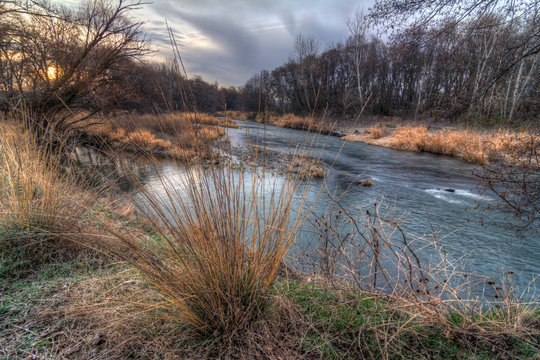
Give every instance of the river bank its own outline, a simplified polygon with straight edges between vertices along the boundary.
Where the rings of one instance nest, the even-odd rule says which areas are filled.
[[[113,152],[118,151],[127,153],[179,160],[184,162],[193,161],[204,161],[214,160],[219,157],[212,146],[222,140],[225,134],[224,128],[237,128],[238,124],[226,119],[222,119],[206,114],[182,112],[154,114],[138,114],[122,113],[106,116],[99,116],[79,124],[82,139],[85,145],[96,147],[104,151]]]
[[[36,267],[25,277],[10,281],[0,277],[0,289],[4,295],[0,299],[0,326],[1,345],[0,356],[7,359],[85,359],[96,358],[165,359],[186,358],[209,359],[249,356],[268,359],[362,358],[401,357],[407,358],[411,356],[431,359],[464,358],[534,359],[538,354],[538,343],[533,332],[529,335],[522,331],[537,331],[521,325],[538,321],[538,315],[522,313],[523,321],[514,328],[502,326],[504,315],[500,313],[486,313],[486,320],[462,318],[460,314],[447,319],[450,328],[426,318],[412,306],[393,298],[346,289],[336,289],[327,283],[279,278],[272,287],[268,313],[236,337],[202,337],[174,320],[174,314],[165,309],[163,301],[158,292],[135,274],[131,268],[94,255],[79,254],[69,260],[46,263]],[[229,341],[235,341],[234,346],[229,346]]]
[[[441,126],[433,126],[420,124],[410,125],[392,125],[390,126],[377,124],[369,127],[356,127],[342,139],[347,141],[363,142],[372,145],[381,146],[401,150],[430,153],[457,157],[473,163],[483,165],[498,162],[508,162],[518,164],[522,161],[527,160],[525,157],[529,151],[536,151],[540,146],[540,136],[529,131],[492,130],[460,129]],[[538,157],[532,156],[533,166],[538,166]]]
[[[409,292],[384,293],[365,289],[332,276],[329,266],[314,267],[314,272],[302,275],[282,266],[281,247],[268,246],[272,256],[259,256],[243,247],[221,246],[222,241],[237,241],[246,246],[260,237],[247,237],[241,216],[230,216],[232,209],[257,209],[262,199],[235,187],[245,182],[225,181],[219,187],[224,193],[196,192],[204,197],[197,204],[218,204],[198,208],[202,216],[183,222],[185,213],[180,211],[175,221],[167,217],[178,207],[168,206],[158,222],[150,210],[133,216],[119,198],[105,198],[80,187],[57,160],[40,151],[24,133],[14,131],[2,135],[0,225],[0,318],[1,356],[10,359],[45,358],[49,359],[118,358],[146,359],[151,358],[378,358],[395,356],[436,358],[459,357],[508,358],[537,356],[539,346],[538,311],[536,303],[517,301],[511,293],[501,292],[494,307],[488,311],[469,314],[437,298],[436,291],[443,288],[443,280],[415,281]],[[182,259],[175,256],[182,247],[171,245],[171,239],[189,242],[192,249],[188,258],[202,255],[197,263],[206,270],[188,278],[189,273],[180,270]],[[207,332],[204,321],[199,328],[184,320],[187,311],[201,311],[201,303],[205,312],[234,327]],[[141,186],[161,183],[167,192],[148,190],[156,206],[171,204],[159,196],[180,199],[173,183],[156,179],[139,180]],[[340,214],[328,213],[319,230],[323,234],[336,234],[331,225]],[[273,241],[273,233],[274,226],[264,226],[260,239]],[[255,291],[235,297],[228,294],[253,287]],[[188,237],[169,230],[179,226],[188,230]],[[168,166],[159,173],[178,178]],[[275,136],[268,146],[270,150],[283,138]],[[268,204],[290,206],[282,202],[266,198]],[[232,142],[239,134],[243,129],[231,129]],[[287,219],[285,210],[268,212]],[[244,312],[257,315],[246,319],[236,315]],[[212,311],[232,305],[236,311]],[[193,181],[192,186],[204,186],[208,181]],[[189,285],[190,296],[186,295],[181,284]],[[317,265],[319,253],[309,256]],[[233,236],[218,236],[224,231],[231,231]],[[349,212],[353,204],[340,203]],[[227,168],[216,168],[217,172],[227,174]],[[286,227],[286,222],[279,220],[280,229]],[[255,185],[246,178],[248,189]],[[300,208],[292,203],[291,212]],[[171,301],[170,296],[177,296],[179,301]],[[247,198],[251,207],[243,205]]]
[[[510,129],[496,128],[480,130],[481,129],[439,121],[405,121],[396,117],[384,117],[358,122],[350,120],[342,121],[319,118],[309,116],[305,117],[288,114],[281,115],[271,114],[263,116],[252,113],[244,113],[235,111],[217,113],[225,119],[232,119],[261,122],[281,127],[308,131],[324,135],[337,136],[346,141],[358,142],[400,150],[419,152],[426,152],[460,158],[475,164],[485,165],[493,163],[502,162],[518,165],[531,159],[533,167],[539,167],[537,155],[526,158],[531,151],[535,152],[540,146],[540,137],[538,129]]]

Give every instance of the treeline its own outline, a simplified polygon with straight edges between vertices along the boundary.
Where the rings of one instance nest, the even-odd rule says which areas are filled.
[[[167,63],[146,63],[133,61],[118,70],[118,80],[114,91],[115,97],[109,105],[109,109],[120,109],[144,113],[170,111],[191,111],[212,112],[224,110],[245,110],[244,104],[251,104],[243,88],[227,87],[222,87],[217,83],[208,83],[199,76],[181,76],[173,61],[167,61]]]
[[[124,77],[126,84],[120,86],[123,96],[118,98],[117,107],[141,112],[184,109],[210,112],[222,110],[267,111],[305,115],[313,113],[339,117],[355,117],[365,105],[366,115],[400,116],[408,118],[443,118],[449,120],[467,117],[474,120],[525,121],[537,121],[540,111],[540,83],[539,65],[540,56],[534,26],[521,18],[506,22],[503,15],[491,15],[457,23],[450,21],[434,26],[412,27],[393,34],[387,40],[367,35],[366,18],[360,17],[349,21],[350,33],[346,43],[333,46],[322,52],[316,38],[300,35],[296,39],[293,56],[284,64],[272,70],[266,70],[254,75],[241,87],[220,87],[217,83],[211,84],[198,77],[178,77],[172,62],[165,64],[130,64],[132,75]]]
[[[540,80],[538,65],[540,56],[537,46],[538,29],[532,24],[517,20],[507,22],[502,16],[491,15],[460,23],[450,22],[434,27],[416,27],[394,34],[386,41],[374,36],[366,36],[366,28],[356,19],[356,24],[350,23],[351,34],[345,44],[338,44],[321,53],[315,39],[302,36],[297,37],[294,57],[284,64],[270,71],[264,71],[252,77],[243,88],[246,107],[253,111],[259,107],[259,94],[263,94],[269,109],[283,113],[290,112],[302,114],[327,112],[338,116],[358,114],[367,101],[366,113],[376,115],[395,115],[407,117],[436,117],[454,119],[466,116],[477,118],[497,118],[502,121],[529,119],[538,119],[540,107]]]
[[[457,21],[450,16],[439,16],[445,21],[420,23],[400,30],[384,39],[369,34],[369,19],[358,14],[348,21],[349,36],[346,42],[321,51],[317,39],[300,35],[296,39],[293,56],[282,66],[255,75],[240,88],[224,87],[206,82],[201,78],[184,76],[173,59],[162,65],[140,61],[148,49],[143,36],[142,23],[125,21],[127,15],[143,3],[124,0],[116,2],[96,1],[74,10],[42,1],[27,2],[22,0],[7,2],[0,1],[0,109],[5,113],[22,106],[32,114],[31,126],[41,130],[50,127],[63,131],[69,128],[74,113],[81,110],[94,112],[106,109],[122,109],[141,112],[155,112],[180,110],[210,112],[222,110],[265,111],[303,115],[324,113],[337,117],[355,117],[366,103],[365,114],[454,119],[463,117],[522,121],[538,119],[540,107],[540,25],[538,3],[518,2],[522,7],[489,8],[476,15]],[[400,14],[413,0],[380,3],[385,5],[371,15],[382,19],[389,14]]]

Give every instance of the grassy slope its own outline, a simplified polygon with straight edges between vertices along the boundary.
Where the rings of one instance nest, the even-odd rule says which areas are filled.
[[[0,359],[27,358],[30,354],[43,358],[76,358],[115,356],[143,359],[180,355],[212,358],[216,353],[205,354],[206,350],[222,344],[190,336],[177,324],[156,319],[154,312],[139,312],[135,304],[129,304],[130,300],[159,304],[159,297],[144,284],[132,277],[133,273],[122,265],[113,263],[98,256],[86,254],[68,261],[42,264],[25,277],[13,280],[5,277],[0,278],[0,338],[2,342]],[[292,308],[293,315],[281,318],[287,331],[280,328],[283,336],[265,340],[267,357],[278,357],[291,352],[281,349],[288,346],[299,346],[294,352],[297,357],[335,359],[378,358],[429,358],[436,359],[457,358],[480,359],[535,358],[539,353],[529,345],[514,339],[503,344],[467,342],[447,336],[442,329],[424,323],[404,312],[399,311],[391,299],[361,292],[341,292],[317,285],[282,279],[274,286],[273,295],[280,307]],[[129,345],[136,338],[138,346]],[[5,266],[8,259],[4,258],[1,266]],[[238,348],[240,354],[247,349]]]

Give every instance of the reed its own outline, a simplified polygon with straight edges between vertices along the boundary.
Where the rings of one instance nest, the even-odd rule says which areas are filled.
[[[66,240],[64,236],[76,232],[80,218],[85,209],[80,204],[83,196],[79,190],[74,188],[61,164],[60,157],[54,150],[40,147],[31,135],[15,125],[0,128],[0,246],[3,255],[13,254],[21,263],[30,264],[47,259],[74,248],[73,244]],[[15,262],[15,258],[7,257],[6,262]]]
[[[114,255],[128,262],[160,293],[164,300],[163,306],[175,314],[174,319],[206,336],[229,335],[244,329],[261,317],[270,306],[269,293],[283,260],[294,240],[294,234],[299,224],[299,216],[291,220],[291,202],[295,184],[287,182],[276,187],[270,186],[266,178],[249,177],[228,167],[203,169],[199,167],[188,167],[182,175],[173,177],[157,172],[161,186],[159,190],[150,190],[143,187],[139,195],[143,200],[139,210],[146,222],[159,237],[152,245],[147,238],[143,243],[137,235],[117,230],[112,223],[108,228],[113,236],[108,244]]]

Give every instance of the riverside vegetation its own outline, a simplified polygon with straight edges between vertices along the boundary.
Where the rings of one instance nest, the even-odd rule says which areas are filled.
[[[356,219],[344,209],[333,209],[327,216],[357,221],[358,234],[340,240],[336,225],[320,218],[316,229],[326,237],[321,244],[313,272],[307,277],[284,265],[287,253],[310,207],[307,203],[291,212],[291,194],[303,190],[299,175],[293,176],[278,190],[257,175],[226,166],[206,167],[188,163],[184,176],[174,177],[159,172],[163,193],[147,190],[139,177],[131,179],[149,207],[141,207],[139,202],[130,203],[138,212],[120,211],[126,195],[104,194],[111,186],[111,179],[103,179],[104,186],[89,186],[82,169],[58,153],[35,146],[30,133],[8,126],[2,132],[1,287],[2,357],[13,358],[32,356],[51,358],[129,357],[134,358],[215,358],[256,357],[273,358],[408,358],[419,357],[530,358],[539,354],[538,305],[520,301],[506,285],[498,285],[497,300],[488,309],[461,299],[464,288],[450,288],[451,278],[464,275],[454,270],[443,278],[424,269],[405,248],[393,265],[385,264],[376,252],[369,252],[368,273],[353,266],[348,269],[350,277],[335,269],[358,261],[350,247],[393,248],[395,240],[390,234],[400,225],[374,209],[366,219]],[[376,272],[394,285],[394,292],[381,292],[371,284]],[[410,282],[404,284],[389,274],[405,271]],[[150,161],[158,161],[151,153]]]
[[[305,254],[310,273],[301,273],[288,256],[300,228],[305,226],[315,204],[306,202],[306,188],[319,171],[289,171],[273,183],[264,149],[255,145],[252,169],[219,160],[220,143],[226,142],[224,127],[237,123],[201,114],[226,109],[235,101],[263,122],[324,133],[335,129],[314,119],[325,105],[320,94],[334,94],[347,101],[329,102],[359,119],[367,99],[360,74],[332,78],[360,80],[359,86],[341,86],[360,92],[356,97],[307,82],[322,80],[314,65],[332,55],[344,55],[369,45],[382,61],[402,49],[352,35],[348,47],[317,56],[316,44],[302,36],[297,40],[298,59],[272,73],[277,77],[292,70],[294,80],[273,97],[266,91],[270,73],[249,81],[242,89],[222,89],[186,75],[170,30],[175,58],[166,66],[138,62],[148,51],[142,35],[142,23],[131,20],[131,13],[143,2],[88,1],[75,10],[44,2],[0,1],[2,114],[0,133],[0,359],[44,358],[49,359],[122,358],[144,359],[213,358],[331,359],[386,358],[463,358],[492,359],[537,358],[540,351],[540,311],[537,302],[524,300],[512,290],[512,270],[501,281],[463,271],[446,262],[442,253],[435,269],[420,262],[410,242],[436,246],[436,236],[413,237],[402,229],[399,217],[379,202],[358,214],[341,206],[337,197],[324,216],[313,220],[313,233],[320,241],[314,254]],[[528,116],[530,91],[538,82],[524,79],[534,72],[534,56],[524,56],[480,100],[488,119],[500,113],[510,122]],[[389,102],[383,75],[379,79],[378,93],[368,112],[386,111],[385,102],[397,109],[421,109],[424,113],[435,100],[435,111],[456,110],[462,115],[475,106],[474,101],[444,106],[448,97],[463,91],[459,98],[479,99],[481,73],[475,76],[438,99],[424,96],[429,87],[420,88],[406,105],[401,96]],[[316,140],[291,149],[290,163],[311,161],[316,151]],[[268,111],[257,111],[277,99],[298,98],[298,102],[281,100],[278,104],[296,110],[296,114],[273,118]],[[537,217],[535,193],[516,185],[530,203],[517,202],[519,209]],[[183,173],[172,174],[160,168],[162,156],[179,163]],[[468,33],[481,40],[482,30],[461,31],[472,22],[457,27],[453,38],[461,41]],[[487,287],[494,298],[466,296],[479,283]],[[109,108],[154,112],[159,115],[124,113],[106,115],[100,111]],[[514,33],[501,27],[498,41],[512,43]],[[502,95],[515,93],[502,108],[492,106]],[[145,187],[146,173],[154,174],[158,187]],[[485,73],[495,74],[495,68],[470,61]],[[529,167],[519,168],[520,181],[528,181]],[[369,136],[384,138],[385,129],[372,129]],[[421,147],[433,146],[433,139],[425,134]],[[488,182],[507,172],[485,173]],[[530,33],[521,30],[516,36],[525,41]],[[482,20],[494,26],[497,17]]]

